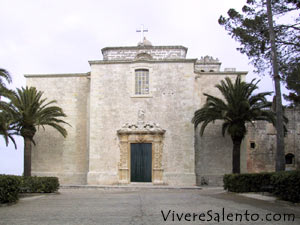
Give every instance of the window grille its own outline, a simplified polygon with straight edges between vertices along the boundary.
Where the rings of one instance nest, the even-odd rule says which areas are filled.
[[[143,69],[137,69],[139,70],[135,70],[135,94],[138,95],[145,95],[149,94],[149,70]]]

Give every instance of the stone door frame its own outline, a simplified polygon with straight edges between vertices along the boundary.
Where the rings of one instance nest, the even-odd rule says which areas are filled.
[[[163,184],[163,169],[162,165],[163,145],[163,137],[166,130],[160,129],[154,129],[150,130],[142,129],[122,129],[117,132],[118,133],[120,150],[120,160],[118,166],[119,183],[124,184],[130,184],[131,180],[130,165],[130,161],[131,143],[152,143],[152,184]]]

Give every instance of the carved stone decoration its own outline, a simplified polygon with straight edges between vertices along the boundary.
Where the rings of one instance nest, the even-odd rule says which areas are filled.
[[[138,116],[138,124],[133,124],[127,123],[122,126],[122,128],[117,131],[120,143],[120,159],[118,171],[119,173],[119,183],[128,184],[130,183],[130,151],[131,143],[152,143],[152,184],[163,184],[163,168],[162,164],[163,148],[163,139],[165,130],[161,128],[159,124],[151,122],[146,123],[142,122],[144,115],[144,111],[139,111]]]
[[[143,125],[144,123],[145,115],[145,111],[143,109],[139,109],[138,112],[138,119],[137,124],[139,125]]]
[[[219,63],[219,59],[218,58],[214,59],[213,57],[209,56],[204,56],[206,57],[201,57],[200,60],[197,60],[201,63]]]
[[[136,55],[135,60],[152,60],[153,59],[151,55],[145,52],[140,52],[142,53],[139,53]]]

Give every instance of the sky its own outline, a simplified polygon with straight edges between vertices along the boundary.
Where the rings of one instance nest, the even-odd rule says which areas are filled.
[[[222,63],[222,69],[236,67],[238,71],[249,71],[247,81],[257,78],[262,79],[259,85],[259,91],[274,91],[273,83],[269,76],[259,76],[251,71],[255,69],[250,65],[247,56],[243,55],[236,50],[239,46],[218,23],[219,15],[226,15],[228,9],[233,8],[240,11],[246,0],[150,0],[50,0],[0,0],[0,68],[5,68],[11,73],[13,80],[11,88],[26,86],[25,74],[74,73],[87,72],[91,70],[87,60],[102,60],[101,49],[105,47],[122,46],[136,46],[140,39],[140,34],[135,31],[143,24],[149,31],[144,35],[154,45],[182,45],[188,48],[187,58],[197,58],[208,55],[219,59]],[[23,138],[17,138],[17,151],[13,145],[5,146],[3,138],[0,136],[0,174],[12,174],[21,175],[23,171]]]

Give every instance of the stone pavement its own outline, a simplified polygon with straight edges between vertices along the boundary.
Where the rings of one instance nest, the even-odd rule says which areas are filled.
[[[133,224],[142,225],[196,224],[236,224],[240,225],[249,224],[253,225],[257,224],[280,225],[300,225],[300,206],[280,201],[276,201],[272,198],[263,200],[225,192],[220,188],[206,188],[201,190],[193,189],[151,189],[143,188],[135,190],[125,189],[112,190],[95,188],[78,188],[76,189],[61,189],[59,194],[53,194],[23,198],[15,205],[0,207],[0,224],[3,225],[67,225],[92,225],[96,224],[111,225],[116,225],[120,224],[125,225]],[[288,221],[288,216],[283,214],[295,214],[295,222]]]

